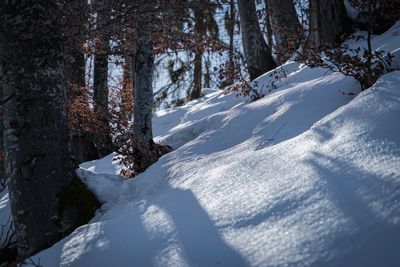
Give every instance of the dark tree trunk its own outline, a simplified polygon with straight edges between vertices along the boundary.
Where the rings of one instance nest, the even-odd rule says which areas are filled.
[[[3,109],[4,104],[1,104],[0,107],[0,191],[4,189],[5,188],[7,183],[5,173],[5,165],[4,158],[5,154],[4,147],[4,140],[3,136],[4,130],[3,120],[4,112],[4,107]],[[5,66],[6,58],[4,47],[5,43],[1,40],[4,40],[3,32],[1,26],[0,27],[0,100],[4,100],[3,86],[4,78],[4,74],[1,70],[2,66],[4,68]],[[2,7],[1,3],[0,5],[0,9]],[[0,12],[0,17],[2,14],[0,10]],[[1,18],[0,21],[1,23]]]
[[[111,117],[108,108],[108,98],[109,94],[108,81],[108,65],[109,43],[109,37],[107,25],[109,18],[108,6],[105,0],[97,0],[96,3],[97,19],[96,21],[98,29],[100,29],[97,39],[96,48],[94,59],[94,75],[93,80],[94,98],[95,104],[94,109],[100,119],[100,124],[99,135],[96,142],[100,157],[105,156],[112,152],[112,144],[110,126],[110,121]]]
[[[235,19],[235,5],[234,0],[229,1],[229,17],[227,20],[227,26],[226,24],[227,31],[229,38],[228,60],[227,67],[227,74],[226,85],[230,85],[234,83],[234,73],[235,69],[234,54],[234,41]]]
[[[209,55],[209,53],[205,61],[205,66],[204,83],[204,88],[210,88],[211,86],[211,72],[210,74],[211,63]]]
[[[348,19],[343,0],[309,0],[310,8],[310,36],[311,46],[318,48],[316,49],[330,48],[336,46],[340,41],[341,34],[347,33],[351,31],[351,24],[349,19]]]
[[[290,58],[295,51],[299,47],[302,37],[302,29],[299,21],[297,15],[294,5],[293,0],[265,0],[270,16],[271,25],[274,37],[275,37],[275,49],[279,59],[280,63],[284,63],[288,58]]]
[[[190,97],[191,100],[199,98],[201,96],[202,78],[202,53],[196,52],[195,54],[194,65],[193,88],[191,92]]]
[[[4,153],[3,134],[3,129],[4,131],[3,122],[3,105],[0,105],[0,192],[3,190],[6,185],[6,180],[4,172]],[[3,92],[2,85],[0,82],[0,100],[3,100]],[[1,45],[0,43],[0,57],[2,56],[2,52]],[[1,62],[0,65],[1,66],[2,66]]]
[[[80,112],[77,110],[73,110],[75,102],[84,103],[88,103],[89,96],[85,81],[85,57],[82,49],[84,41],[85,35],[84,29],[87,22],[87,1],[83,0],[79,0],[77,1],[72,1],[68,6],[68,11],[74,19],[68,28],[67,37],[65,44],[65,77],[67,88],[67,95],[69,108],[69,112]],[[94,141],[82,128],[79,121],[74,121],[69,124],[74,126],[70,129],[71,149],[75,160],[79,163],[98,158],[98,153]]]
[[[71,232],[78,226],[87,222],[93,215],[98,202],[75,175],[74,168],[69,151],[69,140],[67,124],[66,90],[64,76],[64,59],[61,21],[63,10],[59,9],[61,5],[58,1],[19,1],[1,1],[0,10],[6,15],[1,16],[1,28],[6,29],[4,43],[8,58],[4,67],[6,80],[3,84],[4,96],[15,96],[4,107],[6,176],[10,177],[9,188],[12,214],[18,237],[18,254],[21,259],[53,244]]]
[[[202,66],[203,62],[202,60],[203,56],[203,52],[201,51],[196,51],[195,54],[194,65],[193,88],[190,95],[190,99],[196,99],[200,97],[201,96],[202,82]],[[194,7],[195,26],[195,30],[196,34],[200,37],[204,35],[205,33],[205,26],[204,15],[203,10],[201,6],[197,6],[199,7]]]
[[[146,144],[151,143],[153,138],[152,127],[153,92],[153,81],[154,59],[153,50],[151,29],[149,29],[149,18],[143,16],[140,21],[141,23],[137,25],[137,32],[135,40],[136,46],[135,44],[136,52],[133,67],[135,71],[134,82],[135,80],[134,93],[134,108],[135,106],[133,129],[134,134],[139,141]]]
[[[309,0],[309,21],[310,27],[309,32],[310,30],[309,37],[309,46],[314,49],[319,49],[321,45],[320,36],[319,15],[319,0]]]
[[[243,44],[244,52],[247,63],[247,67],[250,75],[250,79],[253,80],[259,76],[275,67],[275,63],[270,52],[270,49],[267,45],[262,34],[259,24],[254,0],[238,0],[238,4]]]

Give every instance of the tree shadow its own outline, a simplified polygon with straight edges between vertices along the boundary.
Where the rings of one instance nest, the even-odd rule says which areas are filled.
[[[177,237],[182,246],[184,256],[188,263],[193,266],[227,266],[231,267],[240,266],[247,266],[241,255],[224,240],[207,213],[201,206],[196,198],[190,190],[186,190],[170,187],[168,189],[171,197],[149,204],[155,204],[165,211],[171,218],[175,224]]]
[[[388,221],[393,215],[398,216],[399,207],[397,206],[400,200],[400,184],[399,180],[392,182],[380,180],[378,176],[371,173],[367,173],[350,163],[336,158],[329,157],[319,153],[314,153],[314,157],[307,162],[318,172],[320,177],[325,177],[327,189],[327,195],[331,203],[333,203],[355,227],[353,233],[336,236],[329,245],[328,250],[340,250],[340,255],[336,255],[336,258],[326,263],[325,259],[314,263],[313,266],[396,266],[400,263],[400,254],[398,250],[400,246],[400,224]],[[379,202],[378,206],[389,207],[392,212],[383,216],[377,210],[373,210],[371,201]],[[382,190],[385,190],[390,193],[382,198]]]

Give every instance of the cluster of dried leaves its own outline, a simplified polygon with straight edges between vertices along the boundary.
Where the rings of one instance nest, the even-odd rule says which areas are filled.
[[[156,162],[161,156],[171,151],[171,147],[158,144],[151,141],[148,145],[138,141],[131,128],[130,121],[133,111],[133,88],[131,83],[124,81],[125,83],[115,96],[109,99],[109,111],[100,110],[94,111],[93,108],[94,104],[91,98],[83,94],[74,98],[72,102],[69,106],[69,126],[71,131],[76,135],[89,137],[94,147],[99,143],[105,143],[109,139],[111,134],[112,140],[111,149],[118,153],[113,159],[124,166],[120,174],[127,177],[133,177],[142,172],[152,164]],[[81,91],[87,91],[83,87]]]
[[[347,76],[353,77],[360,83],[362,90],[364,90],[372,86],[380,76],[386,72],[390,67],[393,56],[388,52],[374,50],[374,51],[359,47],[354,49],[349,48],[347,44],[344,44],[337,48],[326,50],[322,53],[317,53],[313,52],[309,53],[305,56],[300,52],[298,60],[311,67],[320,67],[328,69],[335,72],[339,72]]]

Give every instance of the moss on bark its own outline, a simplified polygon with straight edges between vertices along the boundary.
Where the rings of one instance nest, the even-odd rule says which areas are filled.
[[[95,211],[102,205],[95,196],[85,185],[78,177],[75,177],[69,185],[57,193],[56,197],[58,202],[59,218],[59,222],[64,230],[67,232],[71,232],[78,227],[86,223],[95,216]],[[72,220],[70,219],[75,218]]]

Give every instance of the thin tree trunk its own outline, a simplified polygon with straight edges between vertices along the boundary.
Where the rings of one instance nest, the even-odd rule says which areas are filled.
[[[294,5],[293,0],[265,0],[267,6],[270,13],[270,19],[274,37],[275,37],[275,50],[278,56],[280,63],[284,63],[287,59],[291,57],[295,50],[299,47],[302,37],[302,29],[299,21],[297,15]]]
[[[201,96],[202,78],[202,53],[196,52],[195,54],[194,63],[193,88],[191,92],[190,97],[191,100],[199,98]]]
[[[196,51],[195,53],[194,66],[194,82],[193,80],[194,85],[190,95],[190,99],[196,99],[200,97],[201,96],[202,82],[202,76],[203,52],[201,51]],[[195,24],[195,31],[198,36],[203,36],[205,33],[205,27],[203,10],[201,6],[194,8]]]
[[[143,16],[141,19],[141,24],[136,27],[137,29],[135,41],[136,52],[133,66],[135,71],[134,82],[135,80],[134,101],[134,107],[135,107],[133,128],[134,134],[139,141],[146,144],[151,143],[153,138],[152,127],[153,92],[153,80],[154,60],[151,27],[145,24],[149,23],[148,17]],[[145,7],[141,7],[140,9]]]
[[[1,26],[7,29],[4,42],[8,58],[5,73],[6,82],[2,84],[5,96],[14,96],[5,106],[4,115],[5,131],[5,149],[6,175],[10,177],[9,188],[12,215],[18,238],[18,253],[20,258],[24,258],[40,250],[50,246],[71,232],[78,226],[85,223],[93,216],[97,201],[76,176],[74,172],[75,166],[72,162],[69,151],[69,140],[67,122],[66,88],[64,77],[64,59],[62,35],[60,21],[63,12],[60,8],[61,4],[56,1],[32,1],[23,0],[17,1],[2,2],[0,8],[7,15],[1,17]]]
[[[211,86],[211,72],[210,74],[211,63],[210,58],[208,53],[206,60],[205,61],[205,66],[204,83],[204,88],[210,88]]]
[[[93,79],[94,99],[95,104],[94,109],[100,119],[100,137],[99,135],[96,142],[100,157],[103,157],[112,152],[112,144],[110,126],[110,121],[111,117],[108,108],[108,98],[109,94],[108,81],[108,65],[109,43],[109,37],[107,29],[108,17],[108,7],[105,0],[96,0],[95,4],[96,4],[97,17],[96,24],[100,30],[97,37],[96,50],[94,58],[94,75]]]
[[[247,67],[250,75],[250,79],[253,80],[262,74],[275,67],[275,63],[270,52],[271,50],[266,43],[262,34],[259,24],[254,0],[238,0],[238,3],[240,18],[241,29],[242,35],[244,52],[247,63]]]
[[[309,18],[310,24],[309,43],[311,48],[314,49],[319,49],[321,44],[320,38],[319,17],[319,12],[320,14],[319,7],[319,0],[309,0]]]
[[[227,76],[226,85],[230,85],[233,84],[234,80],[235,63],[234,62],[234,40],[235,20],[235,5],[234,0],[231,0],[229,3],[230,6],[229,11],[229,17],[227,23],[228,23],[227,28],[229,39],[228,59],[227,70]]]

